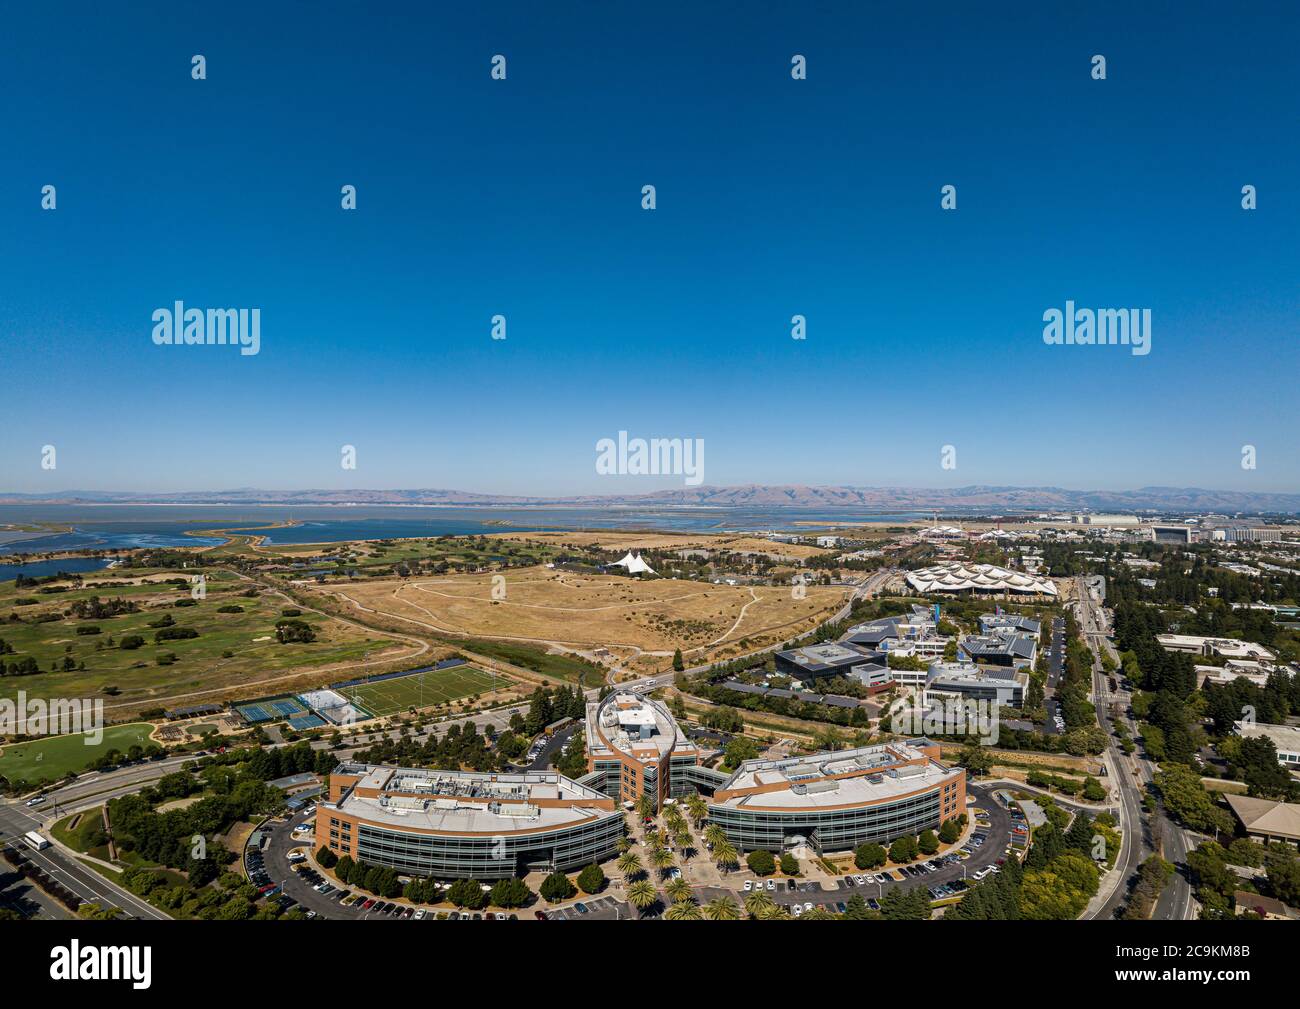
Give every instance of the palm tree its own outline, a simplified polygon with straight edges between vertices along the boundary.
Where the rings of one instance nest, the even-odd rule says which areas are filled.
[[[627,894],[628,900],[639,910],[644,911],[655,903],[658,898],[658,894],[653,884],[648,880],[643,879],[633,883],[628,887]]]
[[[671,901],[675,903],[691,899],[692,895],[692,887],[684,878],[678,877],[668,881],[664,887],[664,891]]]
[[[724,841],[716,845],[713,851],[713,858],[723,872],[729,872],[731,868],[739,864],[737,852],[733,845],[728,841]]]
[[[674,844],[681,853],[685,855],[687,851],[692,849],[693,843],[693,838],[689,831],[684,829],[674,835]]]
[[[761,920],[789,920],[792,916],[788,908],[783,905],[773,903],[771,907],[763,911],[760,911],[759,916]]]
[[[707,815],[707,804],[701,795],[697,792],[693,792],[684,799],[685,804],[690,815],[697,827]]]
[[[714,921],[729,921],[740,920],[740,910],[734,899],[728,896],[722,896],[708,903],[703,909],[705,918]]]
[[[650,862],[659,872],[664,872],[673,867],[675,859],[671,851],[664,847],[655,847],[650,854]]]
[[[776,904],[772,897],[764,890],[757,890],[744,895],[744,907],[750,918],[757,919],[763,917],[764,913],[770,911]]]
[[[692,901],[672,903],[663,916],[668,920],[700,920],[705,916],[699,905]]]
[[[636,807],[637,811],[643,818],[648,817],[652,817],[655,813],[655,802],[648,794],[643,794],[637,801]]]
[[[639,874],[643,868],[641,860],[639,856],[633,852],[628,851],[620,855],[616,863],[619,870],[625,877],[629,877]]]
[[[623,835],[616,844],[620,853],[627,853],[634,845],[634,843],[630,837]]]
[[[801,916],[802,919],[813,920],[834,920],[837,916],[819,907],[815,907],[810,911],[805,911]]]
[[[727,837],[723,828],[718,823],[711,823],[705,829],[703,834],[705,841],[716,848],[720,844],[726,841]]]

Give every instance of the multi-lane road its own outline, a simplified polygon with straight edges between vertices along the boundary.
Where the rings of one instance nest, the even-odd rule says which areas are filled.
[[[1101,660],[1103,652],[1118,664],[1119,657],[1108,637],[1106,613],[1089,592],[1084,579],[1080,577],[1077,581],[1078,615],[1081,632],[1093,655],[1093,696],[1100,725],[1108,736],[1108,757],[1120,795],[1122,839],[1118,885],[1104,904],[1085,918],[1112,918],[1126,902],[1129,888],[1143,860],[1159,845],[1162,856],[1178,868],[1156,905],[1152,917],[1161,920],[1182,920],[1194,918],[1197,913],[1190,886],[1183,873],[1187,851],[1185,832],[1159,809],[1148,815],[1142,805],[1144,793],[1156,770],[1152,762],[1140,748],[1131,755],[1123,753],[1114,731],[1114,720],[1109,703],[1108,678]],[[1121,689],[1121,711],[1128,710],[1127,691]],[[1121,715],[1132,735],[1136,735],[1135,728],[1125,715]]]

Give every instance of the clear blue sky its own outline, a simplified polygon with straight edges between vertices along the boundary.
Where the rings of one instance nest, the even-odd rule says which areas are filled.
[[[537,494],[624,492],[682,484],[596,476],[595,441],[618,434],[705,439],[705,483],[1010,484],[1119,489],[1158,484],[1283,491],[1300,489],[1296,384],[1300,311],[1300,74],[1293,50],[1300,20],[1293,5],[1101,4],[1084,13],[1042,4],[944,5],[900,11],[861,4],[693,4],[514,3],[424,5],[220,4],[182,15],[172,4],[11,9],[0,45],[0,241],[4,411],[0,437],[0,490],[436,487]],[[181,298],[192,307],[261,308],[262,353],[153,346],[150,313]],[[1069,298],[1085,307],[1150,307],[1154,350],[1044,346],[1042,313]],[[808,80],[790,80],[791,54],[808,56]],[[958,211],[939,210],[942,185],[957,185]],[[508,56],[508,80],[489,79],[492,54]],[[40,470],[41,445],[58,447],[58,471]],[[358,186],[358,210],[340,210],[341,185]],[[358,470],[340,470],[340,445],[357,446]],[[1258,186],[1259,210],[1240,209],[1242,185]],[[809,318],[806,342],[789,338],[792,314]],[[493,314],[508,316],[508,340],[489,339]],[[1108,57],[1108,80],[1089,78],[1093,53]],[[640,188],[657,186],[658,210],[640,210]],[[192,54],[207,56],[207,81],[190,79]],[[58,210],[39,209],[44,184],[57,185]],[[957,470],[939,468],[942,445],[957,446]],[[1256,472],[1238,465],[1245,443],[1260,453]]]

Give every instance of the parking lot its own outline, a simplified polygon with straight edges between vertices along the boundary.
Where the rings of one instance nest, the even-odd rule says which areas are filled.
[[[841,913],[849,898],[859,893],[870,907],[878,908],[879,902],[890,888],[925,886],[933,901],[955,896],[975,881],[1000,870],[1000,863],[1010,856],[1007,850],[1013,839],[1027,840],[1026,828],[1019,810],[1010,811],[994,798],[995,789],[968,784],[968,793],[976,802],[966,810],[973,820],[972,830],[964,844],[941,858],[917,861],[908,866],[891,870],[856,870],[835,880],[832,885],[806,881],[744,878],[743,870],[735,889],[702,888],[697,892],[703,902],[725,894],[743,899],[745,894],[744,883],[763,886],[776,902],[787,906],[796,916],[818,906],[835,913]],[[977,818],[975,808],[983,811]]]

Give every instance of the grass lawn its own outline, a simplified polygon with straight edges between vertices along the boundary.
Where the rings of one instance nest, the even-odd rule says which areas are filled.
[[[146,745],[154,725],[144,722],[105,727],[99,745],[89,745],[85,734],[50,737],[5,746],[0,753],[0,775],[12,781],[25,780],[32,783],[47,779],[53,782],[68,773],[84,770],[87,765],[111,749],[116,749],[125,753],[131,745]]]
[[[242,595],[249,586],[225,571],[206,571],[206,597],[191,604],[190,587],[158,580],[137,584],[67,586],[67,591],[46,593],[37,588],[15,589],[13,583],[0,583],[0,617],[16,612],[19,622],[5,621],[0,635],[14,651],[5,657],[10,664],[31,657],[41,670],[40,674],[0,678],[0,697],[15,697],[20,688],[30,697],[87,697],[118,689],[105,704],[122,706],[133,700],[146,707],[150,700],[212,688],[230,687],[300,670],[305,673],[322,666],[377,657],[388,651],[410,651],[381,634],[365,632],[318,614],[302,613],[298,618],[312,626],[317,636],[313,643],[279,643],[275,637],[275,625],[290,604],[273,594]],[[63,615],[73,604],[93,596],[103,600],[119,598],[135,603],[139,611],[94,619]],[[190,628],[198,637],[154,641],[159,629],[149,625],[170,616],[176,628]],[[184,577],[178,571],[132,570],[130,576]],[[133,649],[122,649],[123,638],[140,636],[145,644]],[[104,581],[125,580],[124,571],[96,575]],[[172,664],[158,664],[169,652],[177,657]],[[64,670],[65,658],[74,668]]]
[[[491,673],[469,666],[460,666],[441,670],[430,670],[425,672],[344,689],[339,691],[375,715],[388,715],[414,708],[426,707],[491,690],[494,684],[504,686],[511,682],[501,675],[494,678]]]

